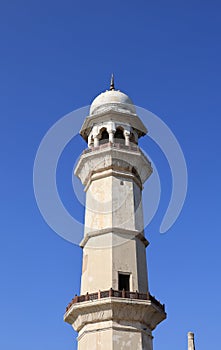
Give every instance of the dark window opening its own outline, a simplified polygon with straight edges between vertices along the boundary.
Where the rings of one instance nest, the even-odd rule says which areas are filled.
[[[104,129],[101,134],[100,144],[106,143],[109,142],[109,135],[106,129]]]
[[[125,291],[129,291],[130,289],[130,276],[129,274],[125,274],[119,273],[119,289],[120,291],[124,289]]]
[[[121,139],[125,140],[123,139],[125,139],[124,135],[123,130],[119,129],[117,129],[114,135],[114,138]]]

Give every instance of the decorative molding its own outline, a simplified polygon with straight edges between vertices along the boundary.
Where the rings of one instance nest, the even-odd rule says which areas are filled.
[[[138,135],[138,137],[144,136],[148,131],[144,124],[136,114],[130,113],[127,111],[120,111],[112,110],[112,108],[107,108],[104,110],[96,114],[88,116],[85,120],[80,131],[81,136],[87,141],[88,136],[90,133],[94,125],[97,124],[108,121],[113,121],[113,122],[129,124],[131,127],[135,129]]]
[[[115,234],[124,235],[126,236],[127,235],[132,239],[136,238],[140,240],[145,246],[146,248],[149,244],[149,241],[145,238],[144,233],[142,230],[141,232],[137,231],[129,230],[121,228],[115,227],[111,227],[103,229],[94,231],[86,234],[82,241],[79,243],[80,247],[84,248],[90,238],[95,237],[102,235],[111,233]]]
[[[150,300],[125,299],[114,297],[108,297],[108,298],[92,300],[79,303],[73,304],[64,315],[64,320],[72,325],[74,329],[78,332],[86,325],[101,322],[105,322],[111,320],[118,322],[125,321],[133,325],[138,323],[151,330],[152,331],[160,322],[166,318],[166,313],[160,307]]]
[[[143,186],[139,176],[134,174],[129,171],[123,171],[122,168],[115,166],[110,166],[110,167],[102,169],[99,169],[98,171],[90,173],[88,177],[88,180],[85,186],[84,190],[86,193],[88,189],[92,182],[92,181],[96,180],[110,176],[118,177],[122,178],[129,179],[133,180],[138,186],[142,191],[143,187]]]
[[[132,172],[132,168],[134,168],[138,174],[142,183],[143,184],[151,174],[153,170],[149,161],[140,149],[136,146],[132,148],[126,146],[122,147],[122,145],[116,148],[115,144],[108,143],[96,148],[91,149],[87,152],[82,154],[75,169],[75,175],[79,177],[84,185],[86,186],[92,174],[103,171],[110,168],[119,170],[119,169],[123,170],[127,172]]]

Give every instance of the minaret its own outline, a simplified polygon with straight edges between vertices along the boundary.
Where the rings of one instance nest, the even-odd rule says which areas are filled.
[[[188,350],[195,350],[194,335],[194,333],[190,332],[188,332]]]
[[[83,123],[80,133],[88,144],[88,148],[82,153],[75,170],[75,175],[79,177],[85,188],[86,193],[85,224],[84,237],[80,245],[83,249],[83,258],[81,282],[81,295],[74,298],[67,308],[64,318],[79,333],[78,340],[78,350],[118,350],[123,349],[152,350],[152,332],[159,323],[166,318],[164,306],[149,293],[147,274],[146,249],[148,242],[144,236],[142,201],[142,193],[143,185],[152,172],[151,164],[138,145],[139,138],[147,133],[147,129],[136,114],[135,106],[127,95],[115,89],[113,76],[112,75],[110,89],[96,97],[90,108],[90,113]]]

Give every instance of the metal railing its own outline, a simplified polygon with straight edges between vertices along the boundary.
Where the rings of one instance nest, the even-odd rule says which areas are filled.
[[[87,301],[91,301],[104,298],[113,297],[119,298],[134,299],[145,300],[149,300],[154,304],[160,308],[164,313],[165,311],[165,305],[160,303],[156,298],[149,293],[140,293],[136,291],[137,292],[125,291],[124,289],[121,291],[117,290],[113,290],[111,287],[111,289],[103,291],[99,291],[94,293],[87,293],[84,295],[79,295],[81,296],[76,295],[68,305],[66,309],[66,313],[68,311],[73,304],[79,303]]]

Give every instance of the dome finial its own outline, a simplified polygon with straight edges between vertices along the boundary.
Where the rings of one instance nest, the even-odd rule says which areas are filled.
[[[114,74],[112,73],[111,77],[110,90],[111,92],[111,90],[115,90],[114,81]]]

